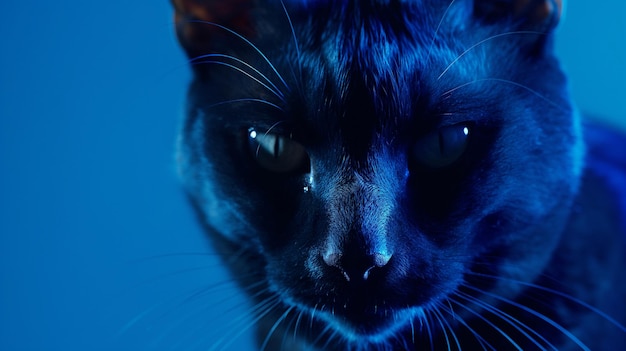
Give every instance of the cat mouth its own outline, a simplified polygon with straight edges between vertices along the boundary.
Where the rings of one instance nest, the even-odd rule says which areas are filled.
[[[398,309],[383,305],[372,305],[365,307],[359,305],[359,309],[351,309],[347,303],[346,305],[335,309],[320,311],[314,314],[315,310],[310,312],[314,318],[321,320],[325,324],[331,326],[349,340],[353,339],[362,341],[365,339],[371,339],[371,341],[379,341],[396,334],[398,330],[407,326],[415,319],[424,313],[421,307]]]

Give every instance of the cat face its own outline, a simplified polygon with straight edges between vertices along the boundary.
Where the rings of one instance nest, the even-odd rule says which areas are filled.
[[[306,3],[254,2],[176,1],[179,38],[191,58],[196,78],[190,88],[187,118],[181,135],[180,154],[181,173],[189,192],[225,257],[242,256],[233,272],[258,296],[278,302],[279,309],[306,319],[308,328],[336,333],[346,342],[380,342],[424,319],[440,304],[461,303],[467,288],[514,299],[518,291],[503,280],[486,286],[473,283],[473,274],[486,273],[530,282],[544,268],[560,235],[579,178],[581,150],[577,122],[565,92],[565,79],[550,51],[550,31],[558,18],[558,5],[549,1],[530,4],[523,1],[310,2]]]

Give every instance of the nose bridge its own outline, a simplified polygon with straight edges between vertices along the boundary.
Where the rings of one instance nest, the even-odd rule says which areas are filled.
[[[344,177],[341,182],[332,189],[331,201],[329,201],[329,217],[336,230],[344,233],[350,231],[360,231],[367,235],[382,235],[386,230],[386,226],[394,206],[393,201],[393,195],[388,193],[382,187],[377,185],[371,178],[363,176],[356,171],[349,177]]]
[[[342,183],[335,186],[328,211],[329,225],[325,246],[322,253],[324,260],[328,265],[340,268],[347,279],[355,275],[367,279],[370,270],[374,267],[381,267],[387,264],[392,254],[388,239],[388,222],[393,208],[391,199],[380,187],[375,185],[373,181],[355,172],[349,177],[344,177]]]
[[[387,251],[388,231],[388,223],[392,212],[393,202],[389,195],[384,192],[380,187],[370,183],[361,183],[360,190],[361,204],[358,210],[360,222],[359,232],[365,237],[369,247],[370,254],[379,253],[383,253]]]

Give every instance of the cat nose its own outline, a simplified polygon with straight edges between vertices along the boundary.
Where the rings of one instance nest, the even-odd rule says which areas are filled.
[[[322,254],[322,258],[326,265],[336,268],[341,272],[346,281],[350,282],[356,280],[360,280],[367,281],[369,278],[372,271],[378,268],[382,268],[388,264],[391,258],[392,254],[380,253],[357,255],[347,255],[337,252],[330,251]]]

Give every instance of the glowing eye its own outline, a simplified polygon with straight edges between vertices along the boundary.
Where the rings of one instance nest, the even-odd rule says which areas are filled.
[[[253,156],[259,165],[268,170],[273,172],[280,173],[292,172],[302,170],[304,172],[308,171],[309,163],[307,152],[301,144],[287,137],[272,133],[263,133],[250,129],[248,133],[249,146]]]
[[[423,137],[415,143],[413,150],[413,154],[416,161],[424,166],[432,168],[441,168],[452,165],[456,161],[463,155],[467,147],[470,134],[470,126],[466,124],[455,125],[443,127]]]

